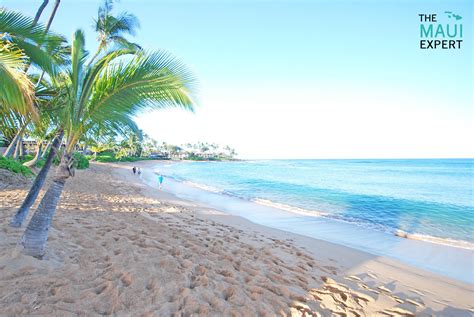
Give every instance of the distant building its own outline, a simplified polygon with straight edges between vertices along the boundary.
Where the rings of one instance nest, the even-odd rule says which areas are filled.
[[[170,159],[169,155],[167,153],[157,152],[152,152],[151,154],[150,152],[149,158],[156,159]]]

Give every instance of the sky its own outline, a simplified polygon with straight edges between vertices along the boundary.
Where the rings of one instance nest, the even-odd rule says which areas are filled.
[[[139,17],[141,28],[133,40],[148,50],[165,49],[183,61],[198,79],[195,113],[171,110],[141,114],[136,119],[145,133],[158,140],[176,144],[204,141],[233,146],[242,158],[254,159],[289,158],[447,158],[474,157],[474,125],[473,1],[381,0],[219,0],[122,0],[115,5],[115,12],[127,11]],[[440,22],[447,21],[443,11],[453,11],[463,17],[463,45],[461,50],[420,50],[419,45],[419,13],[436,13]],[[51,29],[70,38],[76,29],[82,28],[86,33],[88,47],[93,52],[97,45],[92,26],[100,1],[62,0]],[[42,0],[0,0],[0,6],[20,11],[33,16]],[[51,0],[40,21],[45,21],[50,13],[54,0]]]

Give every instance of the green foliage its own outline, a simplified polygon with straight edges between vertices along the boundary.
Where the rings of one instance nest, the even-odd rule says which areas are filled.
[[[189,155],[187,159],[187,160],[198,161],[202,161],[205,159],[199,156],[193,155]]]
[[[26,70],[30,64],[46,72],[52,76],[60,70],[61,66],[65,64],[65,56],[58,57],[58,51],[64,49],[65,38],[47,31],[42,24],[34,24],[32,19],[17,12],[6,10],[0,7],[0,28],[2,35],[0,38],[0,76],[1,80],[0,89],[0,100],[2,107],[6,107],[2,112],[8,113],[8,109],[24,115],[32,115],[37,116],[37,110],[35,106],[35,91],[33,83],[27,75]]]
[[[38,161],[36,165],[37,168],[41,168],[43,167],[45,163],[45,159],[44,158],[39,160]]]
[[[31,160],[34,158],[34,155],[28,154],[26,155],[25,155],[19,159],[19,162],[22,164]]]
[[[115,156],[115,153],[107,151],[99,154],[95,157],[95,161],[100,162],[117,162],[117,160]],[[93,156],[92,158],[94,159]]]
[[[87,169],[89,166],[89,160],[88,156],[85,156],[79,153],[74,153],[74,167],[77,169]],[[44,158],[38,161],[36,165],[37,168],[41,168],[44,166],[46,159]],[[58,166],[60,162],[60,161],[57,155],[53,160],[53,165]]]
[[[100,55],[97,61],[86,63],[87,56],[83,31],[76,31],[72,38],[71,57],[71,63],[69,69],[66,73],[66,84],[67,96],[59,118],[64,125],[65,132],[68,136],[66,151],[70,153],[85,134],[98,125],[107,130],[120,131],[120,127],[126,127],[132,130],[138,130],[133,120],[135,115],[144,110],[159,110],[167,108],[180,108],[193,111],[194,105],[191,96],[191,90],[194,80],[192,76],[180,62],[165,52],[151,53],[127,49],[121,49],[109,50]]]
[[[113,4],[113,0],[105,0],[98,10],[98,16],[96,20],[94,20],[95,24],[95,29],[99,36],[100,41],[99,46],[99,51],[106,48],[112,43],[121,47],[128,48],[140,48],[137,44],[129,42],[123,35],[135,35],[136,31],[139,27],[139,21],[135,16],[127,12],[123,12],[116,16],[112,15]]]
[[[89,166],[89,162],[85,156],[79,153],[74,153],[74,167],[77,169],[87,169]]]
[[[24,166],[18,161],[11,159],[6,158],[4,157],[0,157],[0,168],[2,169],[6,169],[15,173],[20,173],[25,176],[31,176],[34,174],[33,173],[28,167]]]
[[[99,153],[94,159],[94,155],[88,155],[84,157],[88,159],[89,160],[91,160],[99,162],[134,162],[144,160],[149,160],[151,159],[147,157],[143,157],[123,156],[117,155],[113,152],[106,151],[106,152]]]

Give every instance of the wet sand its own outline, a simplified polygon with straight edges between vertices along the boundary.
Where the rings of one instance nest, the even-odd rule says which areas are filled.
[[[8,227],[8,222],[26,195],[27,183],[15,180],[0,187],[0,315],[73,316],[181,316],[200,315],[223,316],[402,316],[423,315],[448,316],[473,316],[473,286],[408,266],[392,260],[338,245],[254,224],[244,219],[185,201],[146,185],[131,173],[131,164],[92,164],[90,169],[76,172],[76,177],[67,184],[54,219],[49,238],[47,257],[41,260],[22,255],[18,243],[23,230]],[[140,162],[144,170],[151,166],[152,162]]]

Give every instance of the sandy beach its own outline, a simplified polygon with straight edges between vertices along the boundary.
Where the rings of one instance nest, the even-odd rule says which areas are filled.
[[[29,183],[20,177],[0,174],[0,316],[97,316],[104,315],[127,316],[413,316],[474,316],[474,286],[418,269],[399,262],[342,246],[258,225],[244,219],[177,198],[147,185],[131,173],[131,164],[108,164],[92,163],[90,169],[79,171],[67,184],[54,219],[48,242],[47,254],[44,261],[22,255],[18,244],[23,230],[9,227],[8,222],[26,195]],[[154,162],[134,163],[147,172]]]

